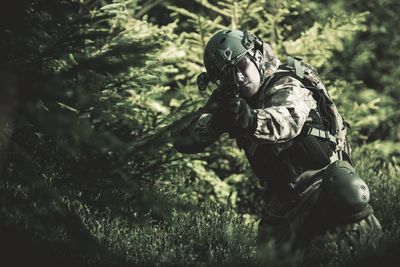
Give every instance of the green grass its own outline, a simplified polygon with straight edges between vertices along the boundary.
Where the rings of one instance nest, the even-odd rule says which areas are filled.
[[[150,220],[142,224],[130,223],[126,218],[112,217],[106,213],[92,213],[87,209],[83,219],[86,226],[97,240],[109,247],[112,252],[123,254],[127,262],[140,266],[147,265],[209,266],[216,265],[228,265],[235,262],[239,263],[251,261],[254,257],[255,251],[255,227],[251,224],[245,224],[244,218],[236,214],[231,209],[210,203],[197,210],[189,211],[174,211],[169,221],[163,222],[158,222]]]
[[[50,190],[52,178],[41,183],[25,179],[16,179],[1,183],[2,200],[7,201],[7,205],[3,205],[1,211],[0,231],[2,237],[0,250],[3,254],[3,261],[12,261],[14,266],[24,266],[36,263],[42,266],[105,266],[299,266],[299,255],[295,254],[282,258],[269,243],[261,253],[256,251],[257,215],[251,221],[236,212],[233,207],[211,202],[206,202],[194,208],[185,210],[172,208],[170,215],[162,219],[155,219],[150,215],[139,215],[134,212],[136,207],[128,208],[126,213],[119,213],[110,208],[89,204],[82,198],[61,196]],[[400,217],[400,168],[395,161],[381,159],[375,156],[374,151],[369,149],[359,149],[354,156],[357,171],[367,182],[371,190],[371,203],[383,227],[384,232],[382,240],[377,248],[365,248],[360,259],[354,262],[350,262],[348,266],[373,266],[387,259],[399,263]]]

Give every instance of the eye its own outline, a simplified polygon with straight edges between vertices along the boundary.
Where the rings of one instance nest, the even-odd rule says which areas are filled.
[[[242,71],[243,71],[247,68],[248,64],[248,60],[247,57],[244,57],[244,58],[240,60],[237,64],[237,67]]]

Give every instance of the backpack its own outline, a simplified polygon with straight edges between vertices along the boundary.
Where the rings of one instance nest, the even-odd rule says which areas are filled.
[[[310,65],[305,63],[298,57],[288,57],[287,63],[279,66],[278,70],[272,75],[263,87],[265,91],[278,80],[283,77],[288,76],[292,77],[300,81],[306,88],[312,92],[313,96],[317,103],[317,109],[322,121],[324,127],[313,127],[309,125],[304,125],[302,133],[308,135],[313,135],[320,138],[327,139],[336,144],[338,144],[339,139],[345,137],[340,134],[345,130],[350,128],[350,126],[339,113],[335,104],[332,100],[327,90],[321,80],[316,70]],[[350,153],[350,147],[347,147],[345,152]]]
[[[317,103],[317,110],[311,110],[309,115],[312,119],[311,122],[307,121],[304,125],[300,134],[292,139],[281,143],[266,143],[250,138],[243,138],[237,141],[239,147],[245,150],[247,155],[253,163],[257,176],[261,176],[265,173],[269,173],[273,176],[288,178],[288,182],[293,183],[298,176],[306,170],[314,170],[322,168],[337,160],[344,160],[352,164],[350,157],[350,149],[346,136],[348,125],[343,119],[314,68],[309,65],[304,63],[298,58],[289,58],[287,64],[283,64],[279,68],[262,86],[261,91],[265,92],[275,84],[275,82],[284,77],[290,76],[300,81],[306,89],[310,90]],[[264,168],[268,163],[268,171]]]

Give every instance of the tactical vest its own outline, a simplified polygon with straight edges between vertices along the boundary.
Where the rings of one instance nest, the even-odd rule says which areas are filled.
[[[300,81],[312,94],[317,103],[317,110],[311,110],[308,119],[304,125],[300,134],[294,138],[283,143],[275,143],[273,144],[247,137],[242,137],[237,139],[237,143],[239,147],[244,149],[254,172],[259,178],[267,180],[271,184],[282,184],[286,185],[294,182],[299,175],[308,170],[316,170],[325,167],[332,162],[338,159],[345,160],[351,163],[349,155],[350,151],[346,137],[347,128],[349,125],[343,120],[334,103],[331,99],[316,70],[309,65],[304,63],[298,58],[289,58],[287,64],[281,65],[277,71],[264,83],[261,89],[261,97],[277,81],[284,77],[290,76]]]

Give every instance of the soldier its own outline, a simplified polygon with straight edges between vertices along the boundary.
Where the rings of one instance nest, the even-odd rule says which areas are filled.
[[[369,191],[367,186],[354,169],[350,157],[350,147],[346,137],[348,125],[341,116],[314,68],[297,58],[289,58],[287,64],[282,64],[272,51],[270,45],[248,31],[232,30],[224,30],[215,34],[206,45],[204,53],[204,62],[207,73],[202,73],[198,79],[199,88],[204,90],[210,80],[218,85],[203,108],[196,112],[172,133],[173,142],[176,149],[183,153],[198,153],[218,139],[224,133],[229,133],[231,137],[236,139],[238,147],[243,149],[256,176],[266,182],[265,204],[259,225],[258,240],[260,245],[269,240],[273,240],[280,249],[285,247],[305,249],[304,264],[309,266],[317,260],[322,264],[334,264],[339,253],[349,253],[353,256],[360,245],[369,241],[371,237],[380,233],[381,227],[369,203]],[[320,248],[326,248],[322,255]]]

